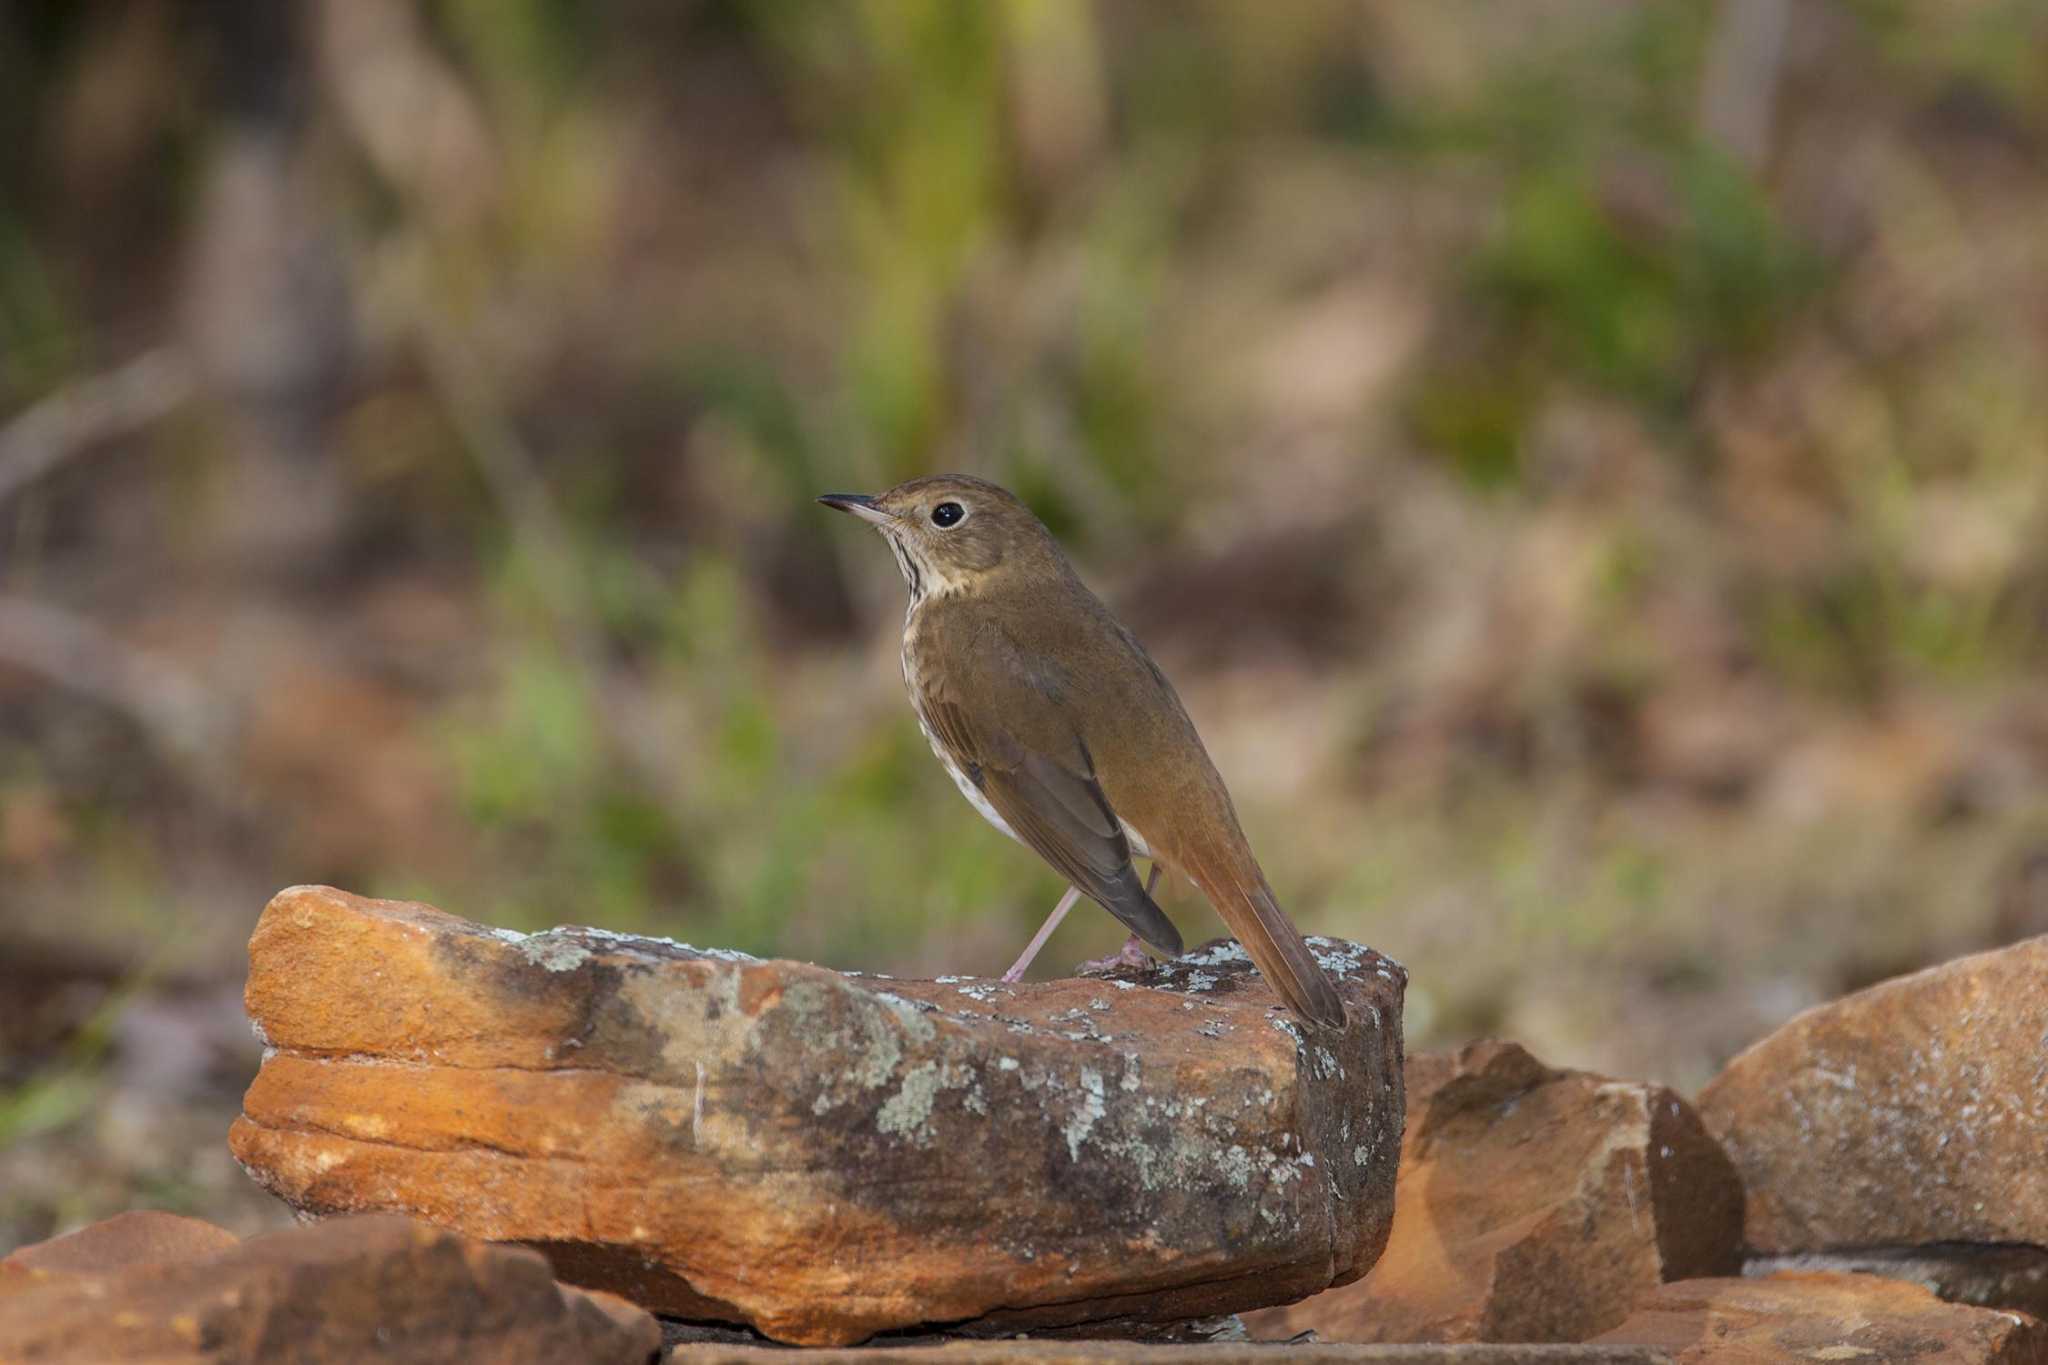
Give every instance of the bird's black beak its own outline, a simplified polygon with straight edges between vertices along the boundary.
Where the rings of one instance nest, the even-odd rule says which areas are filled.
[[[850,513],[872,523],[881,524],[894,520],[893,515],[878,507],[873,497],[859,494],[833,493],[819,496],[816,501],[831,508]]]

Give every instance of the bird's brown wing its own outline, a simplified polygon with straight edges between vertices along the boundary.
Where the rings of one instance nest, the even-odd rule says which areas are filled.
[[[1028,743],[1000,719],[1017,705],[1034,706],[1032,697],[986,696],[974,715],[946,694],[925,696],[923,716],[966,774],[1015,833],[1074,886],[1102,906],[1147,943],[1172,956],[1183,950],[1179,932],[1147,893],[1132,863],[1129,842],[1094,773],[1092,761],[1077,734],[1058,744],[1056,724],[1049,726],[1043,713],[1033,716],[1036,744]],[[1029,691],[1030,681],[1019,678],[1012,683]],[[1040,707],[1051,705],[1042,695],[1034,701]]]

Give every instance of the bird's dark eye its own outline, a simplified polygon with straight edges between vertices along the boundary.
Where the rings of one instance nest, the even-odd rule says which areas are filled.
[[[963,519],[965,512],[960,503],[948,501],[938,504],[931,512],[932,523],[941,528],[951,527]]]

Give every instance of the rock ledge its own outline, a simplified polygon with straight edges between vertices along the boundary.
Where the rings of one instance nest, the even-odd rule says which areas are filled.
[[[247,1006],[267,1051],[229,1141],[249,1173],[304,1213],[400,1211],[489,1240],[524,1242],[547,1253],[561,1276],[681,1318],[745,1323],[788,1343],[846,1344],[886,1329],[937,1323],[991,1332],[1091,1323],[1134,1328],[1284,1302],[1363,1275],[1387,1239],[1402,1121],[1401,968],[1360,946],[1314,940],[1350,1008],[1345,1031],[1311,1033],[1281,1008],[1234,943],[1210,944],[1151,974],[1008,986],[978,979],[888,980],[581,928],[528,936],[482,927],[427,907],[299,886],[273,899],[252,937]]]

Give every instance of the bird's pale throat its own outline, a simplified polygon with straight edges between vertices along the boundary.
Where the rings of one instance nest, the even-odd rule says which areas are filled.
[[[884,531],[884,537],[888,542],[909,590],[909,605],[913,609],[929,599],[948,596],[969,590],[984,574],[928,557],[904,539]]]
[[[908,586],[911,605],[915,606],[923,597],[923,575],[915,558],[897,536],[885,534]]]

